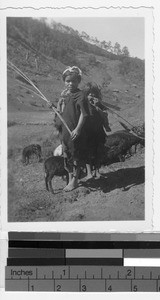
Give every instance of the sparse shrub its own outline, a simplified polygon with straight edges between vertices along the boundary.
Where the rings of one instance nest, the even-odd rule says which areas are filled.
[[[17,125],[17,122],[15,121],[7,121],[7,127],[9,127]]]
[[[92,65],[96,65],[96,57],[94,55],[90,55],[89,58],[89,64]]]
[[[141,125],[135,126],[132,128],[133,132],[134,132],[139,136],[140,136],[144,137],[145,135],[145,127],[144,123]]]

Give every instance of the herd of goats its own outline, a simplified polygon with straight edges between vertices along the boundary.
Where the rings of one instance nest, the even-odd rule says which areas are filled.
[[[131,156],[133,152],[133,147],[136,154],[137,146],[139,145],[144,148],[144,141],[145,143],[144,134],[144,125],[132,128],[132,131],[130,132],[126,130],[118,131],[114,133],[107,136],[105,143],[105,150],[101,161],[102,165],[109,165],[116,162],[120,162],[125,161],[126,156],[130,155]],[[54,193],[52,186],[52,180],[54,176],[65,176],[68,182],[68,173],[64,167],[64,161],[62,153],[56,153],[56,148],[52,156],[44,160],[45,179],[46,189],[51,192]],[[27,165],[32,155],[36,155],[38,161],[42,161],[42,152],[40,144],[33,144],[24,148],[22,152],[22,160],[23,164]]]

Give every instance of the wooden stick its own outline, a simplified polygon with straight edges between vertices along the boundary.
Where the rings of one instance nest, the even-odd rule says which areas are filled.
[[[8,60],[7,59],[8,66],[11,68],[17,73],[21,76],[37,90],[39,94],[37,94],[38,96],[50,105],[50,108],[54,110],[54,111],[60,119],[62,122],[64,126],[65,126],[71,136],[71,131],[68,126],[64,119],[63,118],[52,103],[47,99],[44,95],[35,85],[31,80],[31,79],[24,74],[20,69],[16,67],[13,63]]]

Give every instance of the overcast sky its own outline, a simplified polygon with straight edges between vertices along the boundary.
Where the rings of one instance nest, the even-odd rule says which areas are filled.
[[[119,18],[115,17],[107,18],[102,17],[100,18],[95,18],[89,17],[90,18],[83,17],[81,18],[77,17],[75,18],[67,17],[64,18],[54,18],[54,20],[81,32],[84,31],[91,36],[97,37],[99,41],[105,40],[106,42],[111,40],[113,47],[116,41],[121,45],[121,49],[122,47],[127,46],[129,50],[131,56],[136,57],[143,59],[145,58],[144,49],[144,40],[145,36],[144,27],[144,18],[136,17],[129,17],[131,18],[123,17]]]

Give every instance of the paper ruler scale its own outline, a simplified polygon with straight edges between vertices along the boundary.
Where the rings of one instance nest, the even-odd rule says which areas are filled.
[[[40,266],[35,267],[31,266],[6,266],[6,291],[43,291],[64,292],[68,291],[79,292],[117,292],[121,291],[132,292],[160,292],[160,267],[140,267],[98,266],[50,266],[46,267]]]

